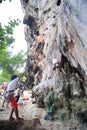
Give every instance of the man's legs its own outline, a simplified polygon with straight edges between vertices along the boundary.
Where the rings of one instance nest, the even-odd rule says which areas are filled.
[[[19,121],[23,118],[21,118],[19,117],[18,108],[18,106],[14,96],[13,95],[10,102],[12,107],[11,113],[9,119],[10,120],[15,118],[12,117],[13,113],[14,112],[15,112],[16,120]]]
[[[16,120],[19,120],[18,109],[16,108],[14,109],[13,107],[10,114],[9,120],[13,120],[14,119],[12,115],[13,115],[13,112],[15,112],[16,118]]]
[[[12,108],[9,119],[9,121],[15,119],[12,117],[14,110],[14,109]]]

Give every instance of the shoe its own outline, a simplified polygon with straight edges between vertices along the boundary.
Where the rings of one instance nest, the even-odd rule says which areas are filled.
[[[9,122],[15,121],[15,118],[11,117],[10,119],[9,117]]]

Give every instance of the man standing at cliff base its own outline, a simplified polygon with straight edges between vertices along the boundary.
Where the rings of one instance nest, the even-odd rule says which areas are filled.
[[[17,75],[13,75],[12,77],[11,75],[11,80],[8,85],[7,88],[6,93],[6,97],[8,100],[12,108],[11,113],[9,119],[9,121],[11,121],[15,120],[15,118],[13,118],[13,112],[15,112],[16,119],[17,122],[24,120],[23,119],[19,117],[18,108],[18,106],[16,100],[14,96],[14,92],[17,86],[16,85],[17,83],[20,78],[17,77]]]

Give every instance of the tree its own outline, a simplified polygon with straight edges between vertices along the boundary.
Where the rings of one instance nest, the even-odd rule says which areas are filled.
[[[6,25],[3,27],[0,22],[0,50],[5,49],[10,46],[14,41],[15,43],[15,39],[13,38],[13,34],[15,26],[18,26],[19,24],[19,20],[17,19],[16,21],[15,19],[13,20],[9,19],[8,25]]]
[[[0,4],[1,3],[6,0],[0,0]],[[10,0],[9,0],[10,2],[12,1]]]
[[[21,69],[24,64],[26,60],[25,55],[23,52],[19,52],[17,55],[11,56],[11,53],[7,51],[8,52],[5,51],[3,56],[1,57],[0,55],[0,68],[2,71],[2,77],[3,75],[6,79],[7,78],[15,73],[20,73],[21,71]]]
[[[25,60],[25,58],[23,52],[19,52],[17,55],[13,56],[12,57],[12,53],[8,51],[8,47],[10,47],[15,41],[14,36],[13,38],[14,29],[17,25],[18,26],[20,21],[18,20],[20,19],[15,19],[17,20],[13,19],[13,21],[10,17],[8,24],[3,26],[2,25],[0,22],[0,82],[2,82],[4,80],[8,80],[12,74],[16,73],[20,73],[18,69],[24,64]],[[1,3],[6,0],[0,0],[0,4]],[[10,1],[12,0],[8,0]]]

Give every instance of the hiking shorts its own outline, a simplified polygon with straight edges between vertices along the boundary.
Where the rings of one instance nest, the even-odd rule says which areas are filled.
[[[12,108],[16,109],[18,106],[15,98],[13,94],[10,101],[10,103]]]

